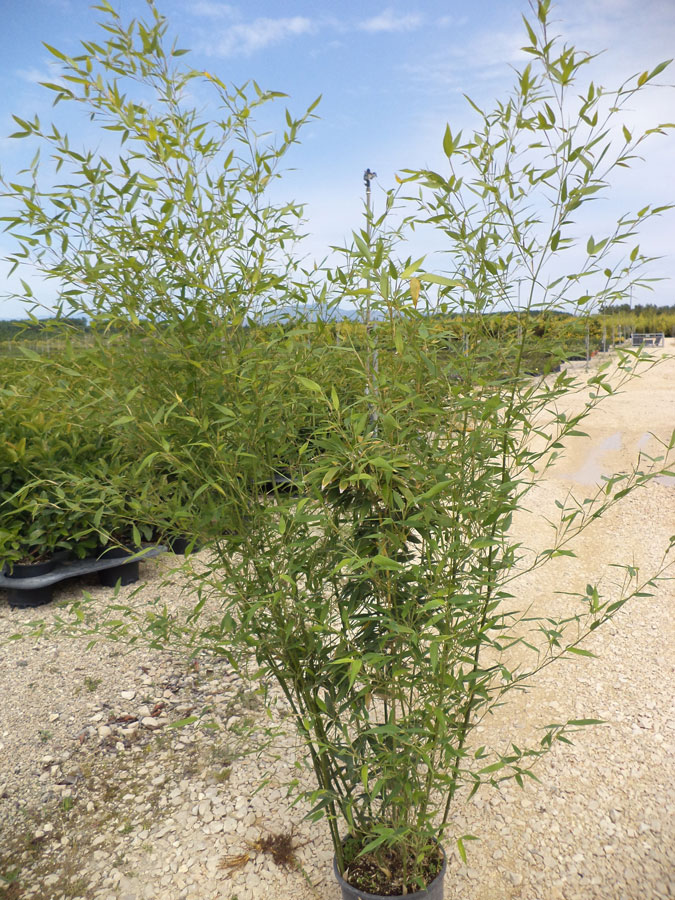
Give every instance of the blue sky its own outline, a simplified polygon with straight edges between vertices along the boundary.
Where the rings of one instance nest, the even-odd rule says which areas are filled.
[[[306,205],[310,237],[306,251],[320,259],[330,245],[347,241],[351,230],[360,226],[363,203],[362,171],[368,166],[378,172],[378,187],[393,187],[395,173],[406,167],[443,167],[441,141],[447,121],[454,130],[471,126],[472,116],[462,95],[465,91],[482,104],[504,95],[512,80],[510,67],[524,64],[522,13],[528,12],[526,0],[483,0],[416,3],[386,2],[325,4],[302,2],[221,2],[217,0],[158,0],[159,9],[167,15],[180,44],[194,51],[183,60],[236,85],[254,77],[262,87],[289,93],[288,105],[297,113],[322,93],[318,120],[308,126],[289,162],[297,169],[286,176],[283,191]],[[0,91],[0,170],[10,177],[28,161],[25,143],[6,138],[16,128],[10,115],[51,117],[51,97],[38,83],[57,74],[42,41],[75,55],[81,39],[98,39],[96,21],[103,17],[84,0],[2,0]],[[555,30],[583,50],[605,51],[587,75],[609,87],[675,54],[675,3],[671,0],[561,0],[554,9]],[[647,164],[619,178],[613,200],[606,200],[595,214],[599,220],[638,206],[675,200],[675,137],[654,141]],[[655,293],[634,298],[636,302],[675,303],[675,215],[653,224],[642,244],[648,251],[666,257],[654,266],[654,273],[672,279],[656,286]],[[628,116],[628,126],[675,120],[675,91],[652,89]],[[124,19],[146,15],[144,0],[112,0]],[[19,306],[0,299],[0,319],[22,314]],[[71,136],[87,144],[87,133],[71,132]],[[675,71],[668,70],[662,81],[673,84]],[[8,241],[0,236],[0,251],[8,249]]]

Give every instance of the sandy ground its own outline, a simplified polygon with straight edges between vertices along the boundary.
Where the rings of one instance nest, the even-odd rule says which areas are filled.
[[[291,733],[257,755],[247,754],[244,724],[261,736],[264,721],[257,701],[222,663],[201,661],[201,669],[165,652],[101,645],[86,654],[81,642],[58,637],[0,644],[0,877],[0,897],[54,900],[206,900],[337,900],[339,893],[330,873],[331,854],[326,825],[301,822],[301,808],[291,809],[283,787],[301,753]],[[481,726],[480,742],[528,741],[542,725],[571,718],[600,717],[607,723],[578,733],[573,746],[559,745],[537,768],[540,784],[483,791],[458,809],[454,822],[457,833],[478,835],[468,846],[468,866],[450,849],[445,900],[665,900],[675,895],[675,586],[664,580],[652,596],[635,599],[584,645],[600,659],[579,658],[545,669],[535,688]],[[588,438],[575,438],[514,525],[528,546],[542,549],[550,538],[541,522],[572,489],[581,497],[592,494],[601,475],[630,470],[639,452],[654,454],[675,426],[675,357],[650,370],[593,413],[586,427]],[[604,591],[615,592],[619,571],[610,564],[631,562],[643,572],[657,570],[675,525],[675,479],[649,483],[585,532],[576,546],[577,558],[558,558],[543,569],[525,576],[517,591],[538,609],[564,610],[568,592],[583,591],[587,582],[600,577]],[[142,565],[147,585],[134,595],[136,604],[161,593],[168,602],[181,602],[180,577],[166,560]],[[292,822],[301,871],[283,870],[259,844],[265,834],[288,832]],[[220,737],[198,728],[168,729],[169,722],[206,708],[221,727]],[[0,642],[35,617],[29,610],[10,610],[0,592]],[[108,594],[90,581],[68,587],[62,600],[87,590],[103,608]],[[276,710],[269,721],[282,725],[283,711]]]

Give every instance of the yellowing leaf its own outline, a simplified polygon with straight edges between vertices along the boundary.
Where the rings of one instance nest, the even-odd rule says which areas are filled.
[[[333,480],[335,476],[339,471],[340,466],[335,466],[328,469],[324,475],[322,480],[321,487],[324,488]]]
[[[410,280],[410,291],[413,303],[416,308],[417,305],[421,288],[421,283],[419,279],[413,276]]]

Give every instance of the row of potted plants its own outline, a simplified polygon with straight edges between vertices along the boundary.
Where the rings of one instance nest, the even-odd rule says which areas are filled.
[[[175,486],[153,472],[139,473],[131,431],[113,424],[120,411],[109,397],[104,397],[96,379],[80,377],[90,362],[86,353],[61,361],[42,360],[38,368],[31,359],[6,365],[0,389],[3,440],[0,444],[0,564],[5,572],[19,574],[24,566],[39,566],[30,573],[37,574],[59,561],[97,556],[112,544],[138,546],[142,541],[171,539],[178,532],[189,532],[193,527],[187,490],[180,493]]]
[[[129,333],[106,340],[101,347],[64,344],[63,353],[55,358],[11,360],[0,375],[0,404],[3,440],[0,444],[0,563],[8,573],[23,565],[49,565],[49,560],[96,556],[110,544],[138,546],[143,541],[202,543],[232,529],[247,513],[248,505],[298,486],[306,459],[317,451],[312,441],[321,400],[301,386],[291,393],[274,382],[275,354],[253,354],[233,379],[194,379],[193,367],[174,361],[171,382],[158,378],[159,356],[170,358],[173,344],[159,336],[151,347],[146,336]],[[266,405],[265,416],[260,417],[260,378],[267,378],[265,389],[278,393],[278,403]],[[278,352],[300,352],[302,341],[292,348],[285,346],[294,339],[279,328]],[[305,373],[316,378],[322,362],[315,352]],[[216,467],[204,436],[206,432],[219,444]],[[242,339],[254,346],[260,336],[248,331]],[[348,396],[347,377],[343,374],[343,396]]]

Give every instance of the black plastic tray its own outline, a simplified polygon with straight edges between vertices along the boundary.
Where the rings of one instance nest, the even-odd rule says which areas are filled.
[[[63,580],[95,572],[99,572],[99,580],[103,585],[113,587],[119,580],[123,586],[136,582],[139,576],[138,562],[167,552],[165,545],[153,545],[142,548],[134,554],[127,556],[104,557],[99,559],[89,558],[61,563],[44,575],[22,578],[0,575],[0,587],[9,591],[9,602],[11,606],[24,608],[38,606],[51,602],[53,586]]]

